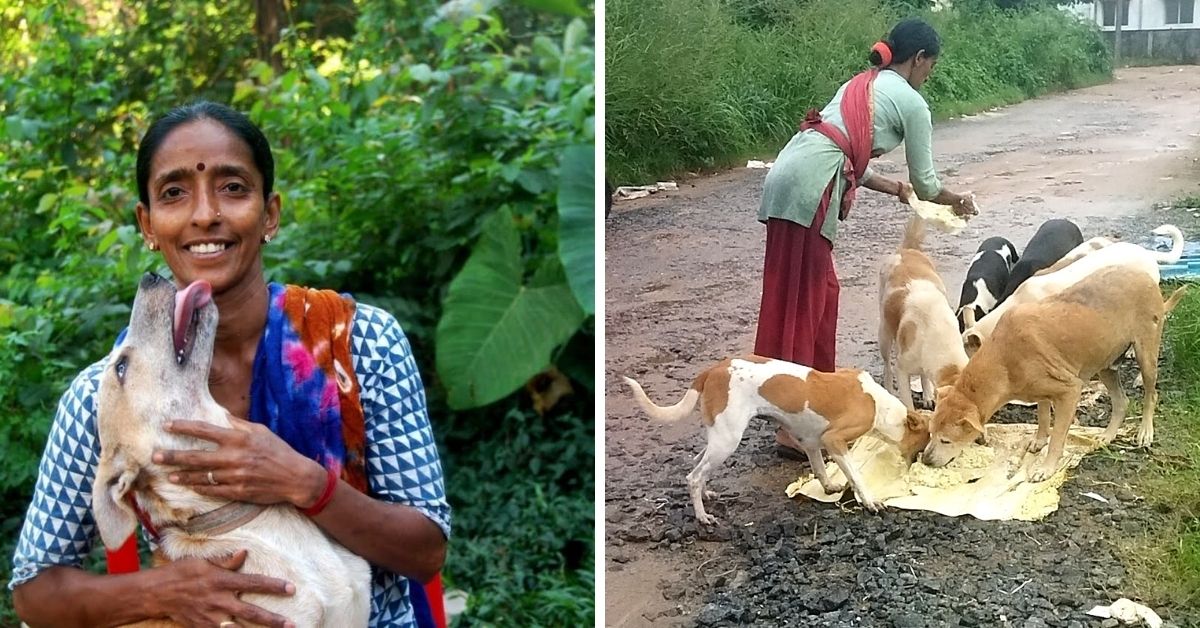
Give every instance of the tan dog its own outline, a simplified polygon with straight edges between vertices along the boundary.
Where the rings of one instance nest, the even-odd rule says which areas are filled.
[[[999,321],[993,334],[973,356],[956,383],[941,393],[931,423],[931,439],[922,457],[929,466],[943,466],[959,454],[964,445],[982,435],[986,421],[1010,398],[1038,403],[1038,431],[1028,449],[1033,453],[1045,447],[1049,435],[1049,448],[1041,465],[1030,474],[1031,481],[1042,481],[1054,474],[1085,383],[1097,374],[1112,398],[1112,413],[1103,439],[1110,443],[1116,436],[1128,404],[1113,364],[1131,344],[1144,381],[1143,417],[1136,442],[1147,448],[1154,438],[1153,417],[1156,404],[1157,364],[1165,315],[1181,300],[1184,289],[1180,288],[1164,303],[1157,283],[1141,270],[1114,265],[1096,272],[1064,291],[1041,302],[1018,305]],[[1054,429],[1050,433],[1052,408]]]
[[[923,401],[933,403],[936,387],[948,385],[967,363],[967,356],[959,339],[958,323],[948,300],[945,288],[930,259],[921,249],[924,232],[923,222],[914,216],[907,224],[903,240],[898,252],[885,259],[880,270],[880,301],[879,346],[884,362],[883,385],[899,397],[910,410],[914,408],[910,380],[911,375],[920,375]],[[893,374],[893,349],[896,349],[895,370]]]
[[[1175,263],[1181,258],[1185,237],[1177,227],[1167,224],[1153,229],[1152,234],[1172,237],[1172,249],[1168,252],[1152,251],[1131,242],[1115,242],[1108,238],[1099,237],[1083,242],[1057,262],[1022,283],[1014,293],[962,334],[962,342],[968,354],[974,353],[985,339],[992,334],[999,321],[1007,311],[1021,304],[1040,301],[1065,290],[1101,269],[1117,266],[1140,270],[1156,283],[1160,280],[1159,263]]]
[[[849,443],[873,429],[898,446],[909,461],[923,448],[929,436],[927,419],[906,409],[902,403],[877,384],[867,372],[844,368],[829,374],[789,362],[752,356],[725,360],[699,374],[680,402],[670,407],[655,406],[637,381],[624,377],[640,407],[655,420],[674,422],[689,414],[699,401],[701,418],[707,429],[707,445],[698,464],[687,477],[696,519],[710,525],[717,521],[704,510],[703,498],[714,496],[704,488],[709,474],[735,451],[752,417],[765,416],[782,426],[799,441],[817,478],[828,493],[844,491],[845,485],[835,485],[826,474],[822,450],[827,451],[852,485],[860,503],[874,512],[884,507],[868,493],[858,472],[846,459]]]
[[[213,400],[207,387],[218,314],[207,284],[199,281],[177,293],[172,283],[156,275],[146,274],[139,286],[127,335],[110,356],[100,384],[97,423],[101,449],[92,503],[101,538],[108,548],[117,548],[134,532],[137,514],[128,501],[134,499],[154,529],[161,533],[160,549],[170,561],[188,557],[219,558],[242,548],[249,550],[242,572],[268,575],[292,582],[297,590],[293,596],[245,594],[243,600],[290,619],[298,626],[367,626],[370,609],[370,574],[367,562],[330,540],[313,522],[289,505],[258,506],[209,498],[166,479],[173,468],[151,462],[154,449],[213,449],[212,442],[166,433],[161,426],[170,418],[200,419],[225,428],[231,427],[224,409]]]

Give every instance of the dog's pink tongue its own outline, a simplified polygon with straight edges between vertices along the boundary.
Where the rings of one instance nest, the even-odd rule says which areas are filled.
[[[174,321],[174,347],[177,353],[181,352],[184,348],[187,331],[194,313],[196,309],[202,307],[211,301],[211,285],[204,281],[195,281],[183,289],[177,292],[175,298]]]

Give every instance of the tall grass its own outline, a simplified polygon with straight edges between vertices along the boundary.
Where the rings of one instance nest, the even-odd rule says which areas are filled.
[[[1200,285],[1193,284],[1166,321],[1163,338],[1165,366],[1160,372],[1159,387],[1162,401],[1156,414],[1156,433],[1151,466],[1132,480],[1151,507],[1164,514],[1162,525],[1133,536],[1122,553],[1134,580],[1134,587],[1147,602],[1195,613],[1200,606],[1200,389],[1196,385],[1200,380]],[[1194,233],[1200,224],[1181,212],[1174,212],[1170,219],[1187,233]],[[1176,202],[1177,207],[1200,207],[1200,198],[1194,197]],[[1174,291],[1177,285],[1165,285],[1164,296]]]
[[[690,170],[729,164],[751,153],[774,153],[793,134],[806,109],[824,106],[842,82],[866,66],[866,52],[902,15],[884,0],[701,0],[611,0],[606,3],[606,157],[608,178],[616,183],[640,183]],[[1096,82],[1111,73],[1110,58],[1096,29],[1050,6],[1002,12],[983,0],[963,0],[955,10],[926,15],[944,38],[938,67],[923,91],[936,115],[950,115]]]

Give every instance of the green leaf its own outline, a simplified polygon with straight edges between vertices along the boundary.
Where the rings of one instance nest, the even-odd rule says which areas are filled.
[[[575,145],[564,150],[560,171],[560,181],[557,201],[559,216],[559,256],[566,271],[568,282],[577,300],[587,314],[594,314],[595,266],[594,152],[590,145]]]
[[[419,63],[409,67],[409,74],[413,80],[422,83],[427,83],[431,81],[432,77],[432,70],[427,64]]]
[[[442,317],[436,329],[436,369],[447,391],[447,402],[454,410],[478,407],[502,399],[549,365],[552,350],[569,339],[585,318],[567,284],[560,277],[554,282],[553,269],[541,268],[532,285],[523,285],[520,235],[509,210],[501,209],[485,219],[481,236],[466,264],[450,284]]]
[[[587,15],[586,11],[573,0],[518,0],[518,4],[523,5],[531,9],[556,13],[572,16],[577,16],[582,17]]]
[[[97,253],[103,255],[116,243],[120,235],[120,231],[113,229],[104,236],[99,243],[97,249]]]

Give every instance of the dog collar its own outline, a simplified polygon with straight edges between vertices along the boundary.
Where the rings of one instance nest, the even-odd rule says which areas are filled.
[[[265,510],[266,506],[242,502],[231,502],[214,510],[194,516],[179,524],[173,524],[169,527],[176,528],[190,535],[204,534],[210,536],[217,536],[233,530],[250,522]]]
[[[133,492],[131,491],[125,494],[125,500],[133,509],[137,519],[156,544],[161,541],[161,535],[153,524],[145,510],[141,508]]]

